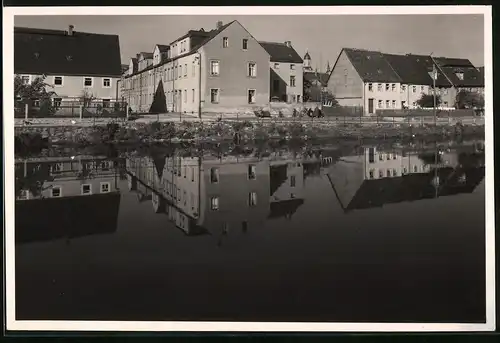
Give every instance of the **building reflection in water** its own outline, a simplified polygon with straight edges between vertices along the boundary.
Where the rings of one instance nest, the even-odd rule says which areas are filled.
[[[329,168],[327,176],[339,202],[345,212],[361,209],[383,206],[385,204],[412,201],[462,193],[470,193],[479,185],[484,178],[485,170],[484,141],[475,141],[465,143],[459,147],[452,149],[441,150],[437,148],[426,151],[410,151],[402,149],[384,150],[379,150],[375,147],[364,147],[359,154],[354,156],[344,156]]]
[[[121,160],[110,160],[103,157],[79,156],[75,157],[48,157],[17,160],[15,166],[16,182],[15,186],[16,198],[16,243],[53,240],[65,238],[68,243],[70,239],[90,235],[116,232],[120,202],[120,192],[118,187],[119,171]]]
[[[264,157],[231,157],[216,158],[212,156],[198,157],[127,157],[126,168],[129,180],[129,190],[146,195],[150,194],[154,211],[158,213],[165,213],[173,223],[187,235],[211,234],[217,238],[217,244],[221,245],[227,235],[244,234],[263,225],[264,221],[276,218],[290,218],[304,202],[304,188],[306,176],[331,161],[331,157],[322,162],[321,156],[311,155],[304,159],[298,160],[286,154],[281,154]],[[304,166],[314,166],[309,169]]]

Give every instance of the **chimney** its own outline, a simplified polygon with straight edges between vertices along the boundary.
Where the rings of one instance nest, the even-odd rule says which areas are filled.
[[[221,21],[217,21],[216,28],[218,30],[222,28],[223,24],[223,22]]]
[[[69,25],[68,30],[68,36],[72,36],[73,34],[74,27],[73,25]]]
[[[284,44],[288,47],[290,48],[291,46],[291,41],[285,41]]]

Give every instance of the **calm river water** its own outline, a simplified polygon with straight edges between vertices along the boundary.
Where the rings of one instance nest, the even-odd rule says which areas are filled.
[[[485,322],[485,218],[484,141],[471,141],[424,148],[371,146],[359,147],[346,151],[332,145],[319,147],[312,153],[292,154],[286,150],[257,156],[248,153],[237,156],[206,154],[196,156],[132,153],[120,158],[82,155],[18,159],[16,165],[16,315],[19,320],[202,320],[261,321],[470,322]]]

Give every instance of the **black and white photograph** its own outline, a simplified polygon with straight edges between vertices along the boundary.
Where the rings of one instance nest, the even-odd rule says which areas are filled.
[[[495,225],[493,160],[492,19],[490,6],[232,7],[4,7],[4,152],[6,297],[7,331],[304,332],[386,332],[495,331]]]

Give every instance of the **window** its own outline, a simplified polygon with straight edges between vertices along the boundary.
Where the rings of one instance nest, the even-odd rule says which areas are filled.
[[[196,181],[194,180],[195,176],[195,169],[193,168],[191,168],[191,180],[192,182]]]
[[[223,37],[223,48],[227,48],[228,46],[228,37]]]
[[[81,194],[83,195],[87,195],[91,194],[92,190],[91,184],[83,184],[81,187]]]
[[[192,101],[194,104],[195,100],[195,89],[192,89]]]
[[[218,210],[219,208],[219,197],[211,197],[211,210]]]
[[[290,197],[292,199],[296,198],[296,196],[293,192],[292,194],[291,192]]]
[[[371,179],[375,178],[374,177],[375,170],[374,169],[370,169],[369,174],[369,178]]]
[[[396,84],[392,84],[391,87],[391,88],[393,92],[396,91]]]
[[[90,77],[85,77],[84,80],[84,86],[87,87],[92,87],[93,85],[93,79]]]
[[[300,103],[301,101],[301,95],[297,95],[297,103]]]
[[[369,163],[374,163],[375,161],[375,149],[373,148],[369,148],[368,154],[369,156],[368,155],[369,161]]]
[[[210,171],[210,179],[211,183],[218,183],[219,181],[219,172],[218,168],[211,168]]]
[[[219,89],[211,89],[210,92],[210,97],[211,103],[215,103],[213,104],[219,103]]]
[[[252,77],[256,77],[256,63],[251,62],[249,63],[248,64],[248,72],[247,76]]]
[[[63,77],[61,76],[54,76],[54,82],[53,82],[55,86],[63,86]]]
[[[459,72],[457,73],[456,74],[457,78],[460,80],[464,80],[464,74],[465,73]]]
[[[386,170],[386,175],[387,177],[391,177],[391,170],[389,169]]]
[[[392,176],[397,176],[397,174],[398,174],[396,169],[393,169],[392,172]]]
[[[407,174],[407,167],[403,167],[403,175]]]
[[[187,193],[185,189],[183,192],[184,206],[188,205],[187,204]]]
[[[383,88],[382,84],[379,83],[377,86],[377,89],[380,93],[383,89]]]
[[[392,100],[392,108],[396,108],[396,100]]]
[[[423,86],[421,86],[421,92],[424,92],[425,91],[425,87]]]
[[[295,70],[295,64],[290,64],[290,70]]]
[[[187,91],[185,88],[184,93],[184,103],[187,103]]]
[[[291,75],[290,78],[290,85],[288,86],[292,87],[295,87],[296,85],[296,79],[294,75]]]
[[[109,78],[104,78],[102,79],[103,87],[106,88],[110,88],[111,86],[111,79]]]
[[[110,192],[110,183],[108,182],[104,182],[100,184],[101,190],[100,188],[101,193],[106,193]]]
[[[249,165],[248,168],[248,179],[251,180],[255,180],[256,178],[256,166],[254,165]]]
[[[397,159],[397,153],[393,153],[392,155],[392,159],[395,160]]]
[[[185,64],[184,67],[184,77],[187,77],[187,64]]]
[[[379,178],[380,178],[384,177],[383,172],[383,170],[379,170]]]
[[[249,206],[252,207],[256,206],[257,204],[257,193],[255,192],[250,192],[249,195]]]
[[[62,98],[56,97],[58,98],[54,98],[52,99],[53,103],[53,106],[57,108],[59,108],[61,106]]]
[[[385,84],[385,90],[388,91],[390,90],[390,84]]]
[[[390,108],[390,100],[386,100],[386,108]]]
[[[446,101],[444,101],[443,104],[444,107],[448,107],[448,102]]]
[[[443,89],[443,95],[447,95],[448,93],[448,89],[444,88],[446,89]]]
[[[279,69],[279,63],[274,63],[274,69]]]
[[[211,68],[210,69],[210,73],[212,76],[216,76],[219,75],[219,61],[211,61],[210,64]]]
[[[401,85],[401,90],[402,92],[406,91],[406,85]]]
[[[51,192],[51,196],[54,197],[61,197],[62,195],[62,188],[59,186],[54,186],[53,188],[52,186]]]
[[[371,83],[368,84],[368,89],[369,91],[373,91],[373,84]]]
[[[412,86],[412,92],[415,93],[416,93],[417,89],[417,87],[416,86]]]
[[[110,108],[110,99],[103,99],[102,102],[102,107],[105,108]]]
[[[383,108],[383,101],[382,100],[378,100],[378,108]]]
[[[248,39],[243,39],[242,42],[242,48],[243,50],[247,50],[248,48]]]
[[[290,176],[290,187],[295,187],[296,185],[296,179],[295,175],[291,175],[293,176]]]
[[[250,90],[248,90],[248,103],[251,104],[255,103],[255,95],[256,91],[252,89]]]
[[[30,83],[30,76],[28,75],[25,75],[21,76],[21,78],[22,84],[26,85]]]
[[[418,166],[414,165],[414,168],[413,169],[415,173],[418,172]]]

